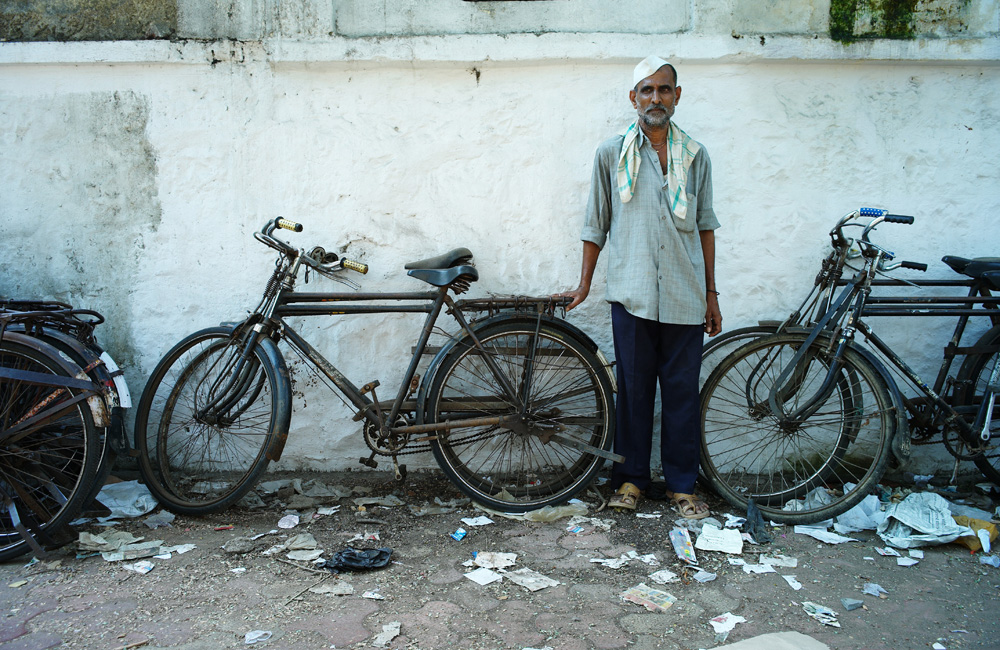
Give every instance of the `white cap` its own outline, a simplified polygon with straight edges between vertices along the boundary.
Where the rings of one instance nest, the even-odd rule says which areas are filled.
[[[639,84],[639,82],[653,74],[662,67],[669,64],[666,60],[654,55],[650,55],[639,63],[634,69],[633,78],[633,87]]]

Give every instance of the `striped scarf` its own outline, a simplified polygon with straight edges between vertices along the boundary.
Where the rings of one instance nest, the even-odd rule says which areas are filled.
[[[673,214],[680,219],[685,219],[687,215],[687,203],[686,186],[689,169],[696,155],[701,149],[700,145],[671,121],[668,131],[668,155],[667,176],[670,205]],[[640,145],[641,130],[637,122],[633,122],[625,132],[617,169],[618,190],[623,203],[629,202],[632,198],[641,160]]]

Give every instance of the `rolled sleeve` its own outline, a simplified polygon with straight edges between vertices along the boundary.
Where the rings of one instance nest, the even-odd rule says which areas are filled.
[[[717,218],[713,208],[713,189],[712,184],[711,161],[707,151],[703,147],[698,153],[692,163],[692,171],[691,178],[696,179],[696,185],[693,189],[698,198],[698,206],[696,220],[698,231],[718,229],[721,225]]]
[[[581,236],[581,240],[592,242],[602,249],[605,245],[610,228],[613,208],[612,203],[612,189],[607,164],[607,153],[610,149],[606,145],[598,148],[594,161],[590,190]]]

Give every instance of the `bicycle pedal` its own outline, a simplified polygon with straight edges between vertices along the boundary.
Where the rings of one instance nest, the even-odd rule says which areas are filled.
[[[378,462],[371,458],[367,458],[361,457],[359,459],[359,463],[371,468],[377,468]]]

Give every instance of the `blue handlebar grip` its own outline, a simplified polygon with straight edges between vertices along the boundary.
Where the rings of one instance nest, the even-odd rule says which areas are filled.
[[[885,210],[876,208],[868,208],[862,207],[859,211],[860,216],[865,217],[880,217],[885,215],[889,211]]]

